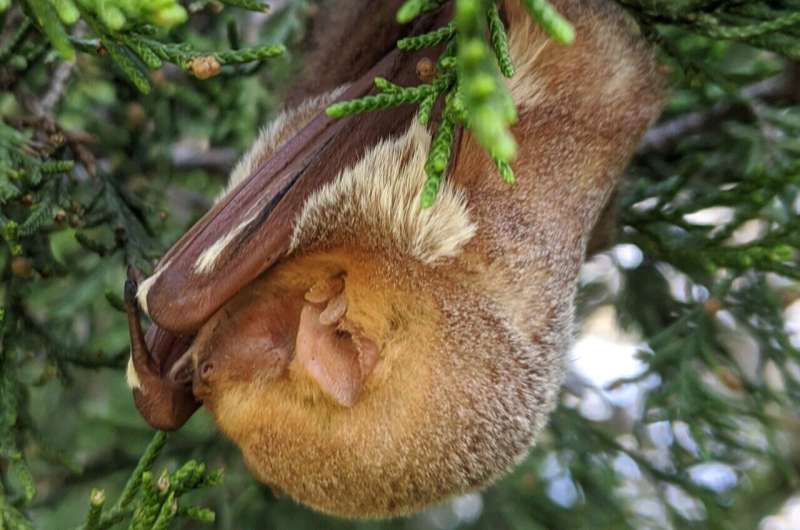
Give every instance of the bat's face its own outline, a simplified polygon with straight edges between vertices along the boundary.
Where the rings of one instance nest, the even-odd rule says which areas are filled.
[[[469,287],[470,280],[456,269],[408,265],[346,251],[286,260],[228,302],[199,332],[190,350],[195,365],[193,389],[222,429],[242,450],[249,468],[261,481],[319,510],[345,516],[389,516],[409,513],[448,496],[480,487],[512,465],[527,449],[542,420],[541,409],[552,386],[537,384],[549,369],[536,368],[531,361],[531,353],[494,312],[491,301]],[[451,291],[456,286],[463,290],[456,298]]]
[[[210,406],[234,384],[255,385],[259,388],[293,374],[319,388],[320,393],[339,405],[348,407],[354,405],[378,359],[378,346],[363,333],[362,325],[354,323],[352,309],[348,317],[348,286],[353,284],[341,266],[329,258],[325,260],[300,259],[281,264],[248,286],[227,303],[201,328],[189,352],[194,366],[193,392]]]

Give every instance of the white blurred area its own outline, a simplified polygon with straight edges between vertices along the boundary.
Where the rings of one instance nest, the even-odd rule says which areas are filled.
[[[784,504],[778,513],[762,520],[758,530],[797,530],[800,526],[800,495],[796,495]]]
[[[592,421],[609,424],[623,446],[640,455],[656,469],[670,471],[673,467],[670,455],[670,448],[676,443],[689,454],[697,454],[697,447],[690,433],[690,426],[682,422],[657,421],[644,425],[644,436],[636,437],[630,434],[635,423],[641,421],[646,395],[661,383],[657,375],[639,378],[647,368],[637,354],[650,350],[641,337],[625,331],[619,326],[615,309],[611,304],[596,307],[583,321],[571,354],[571,368],[567,384],[566,404],[577,409],[582,416]],[[622,479],[621,496],[629,500],[631,509],[640,517],[641,528],[656,529],[669,528],[666,503],[690,520],[702,520],[705,515],[704,507],[680,488],[670,485],[659,491],[631,457],[621,453],[613,466]],[[623,244],[587,262],[580,274],[581,284],[602,282],[613,294],[622,287],[621,269],[634,269],[642,263],[642,251],[633,245]],[[724,463],[711,461],[691,467],[688,471],[693,482],[715,492],[722,493],[735,486],[739,479],[736,470]],[[686,277],[665,265],[659,269],[670,284],[672,296],[681,301],[704,302],[710,295],[704,287],[691,285]],[[561,505],[565,499],[552,499]]]
[[[590,421],[613,422],[616,432],[623,432],[640,419],[646,393],[659,385],[658,377],[651,376],[631,384],[619,383],[644,373],[646,367],[636,354],[649,348],[641,337],[625,332],[619,327],[613,306],[605,305],[597,308],[584,320],[572,352],[570,382],[573,396],[566,398]],[[762,366],[758,342],[738,326],[732,315],[723,309],[713,308],[721,343],[732,353],[744,378],[780,392],[784,385],[781,372],[770,360]],[[671,467],[668,448],[677,443],[687,452],[697,454],[697,447],[686,423],[661,421],[646,425],[646,446],[639,446],[635,437],[622,435],[623,445],[645,456],[649,462],[659,468]],[[644,479],[636,463],[627,454],[618,458],[615,468],[625,479],[622,493],[629,498],[645,523],[643,528],[669,528],[664,507],[650,482]],[[639,267],[644,256],[636,246],[623,244],[587,262],[581,271],[580,284],[603,282],[612,293],[622,288],[620,270]],[[696,484],[722,494],[744,479],[735,468],[723,463],[711,461],[696,465],[688,470],[691,480]],[[658,267],[669,283],[672,296],[682,302],[706,302],[710,295],[705,287],[694,285],[681,273],[665,265]],[[777,514],[764,517],[758,530],[800,530],[800,492],[786,501]],[[690,520],[704,518],[704,507],[678,488],[669,485],[661,498]],[[683,217],[690,224],[715,226],[715,231],[734,219],[734,210],[724,207],[713,207]],[[732,233],[730,245],[746,244],[762,237],[767,228],[767,222],[752,219]],[[800,346],[800,298],[785,307],[786,330],[793,345]],[[735,383],[725,381],[724,374],[708,374],[704,381],[722,395],[735,399],[737,390]],[[742,435],[754,446],[767,446],[762,431],[742,421]],[[769,283],[775,287],[788,287],[791,281],[770,274]],[[788,370],[800,380],[800,367],[791,364]]]

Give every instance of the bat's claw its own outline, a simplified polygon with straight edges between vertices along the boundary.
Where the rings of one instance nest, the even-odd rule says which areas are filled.
[[[168,431],[174,430],[182,426],[199,406],[187,383],[191,381],[192,375],[191,355],[184,354],[174,367],[168,376],[163,376],[160,364],[164,357],[151,355],[140,320],[140,310],[137,298],[138,285],[145,278],[135,267],[129,267],[127,273],[128,277],[124,284],[124,299],[128,322],[131,345],[131,365],[129,369],[134,376],[129,381],[134,380],[132,387],[136,406],[149,424],[156,429]]]
[[[144,277],[140,270],[133,266],[128,266],[127,271],[127,278],[124,284],[124,300],[127,311],[138,315],[139,306],[137,300],[138,285],[143,281]]]
[[[126,306],[130,306],[134,309],[138,309],[138,305],[136,297],[138,288],[138,286],[136,282],[130,279],[126,279],[124,285],[124,301]]]

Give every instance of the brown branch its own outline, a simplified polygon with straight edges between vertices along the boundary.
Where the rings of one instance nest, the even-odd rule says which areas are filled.
[[[51,77],[50,87],[39,103],[39,108],[40,116],[52,118],[55,108],[62,98],[68,85],[68,82],[74,70],[75,62],[60,62],[56,68]]]
[[[230,171],[240,154],[239,151],[233,148],[204,148],[196,146],[182,145],[175,145],[171,150],[171,160],[173,165],[178,168],[187,169],[197,168],[219,173],[226,174]]]
[[[684,137],[717,127],[721,121],[741,115],[745,117],[753,115],[750,109],[744,104],[749,100],[767,100],[772,101],[788,99],[796,101],[800,98],[800,69],[799,65],[793,65],[780,75],[757,82],[742,89],[739,101],[719,103],[706,110],[687,113],[653,127],[647,132],[638,150],[639,154],[644,154],[652,152],[663,152],[668,150]]]

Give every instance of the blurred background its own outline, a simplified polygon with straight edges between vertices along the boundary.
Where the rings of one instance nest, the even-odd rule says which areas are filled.
[[[487,491],[459,497],[411,518],[386,522],[350,522],[319,515],[274,494],[249,476],[235,447],[221,436],[203,411],[169,439],[152,471],[174,470],[191,459],[224,472],[223,483],[189,492],[180,502],[210,508],[216,513],[214,523],[181,518],[171,528],[266,529],[356,528],[451,529],[800,529],[800,354],[800,221],[800,136],[799,27],[786,22],[770,33],[711,34],[672,13],[656,2],[624,2],[660,47],[673,92],[663,118],[646,136],[617,199],[615,243],[589,260],[580,274],[580,329],[570,356],[571,372],[548,431],[521,466]],[[302,66],[314,22],[332,2],[274,1],[267,13],[255,13],[211,1],[184,2],[189,21],[172,29],[170,41],[208,50],[283,43],[288,54],[262,62],[226,65],[207,80],[186,64],[165,64],[149,74],[150,92],[144,96],[106,53],[79,53],[75,62],[62,61],[41,32],[32,27],[17,39],[31,6],[7,4],[0,28],[0,207],[4,245],[0,253],[4,323],[0,359],[0,528],[66,529],[85,523],[93,487],[116,499],[153,434],[136,411],[123,378],[129,339],[120,297],[126,263],[147,269],[211,205],[234,163],[280,106]],[[688,13],[715,13],[731,24],[796,10],[794,2],[694,2],[684,2]],[[92,26],[80,22],[70,33],[77,50],[95,45]],[[40,166],[42,162],[74,160],[66,172]]]

